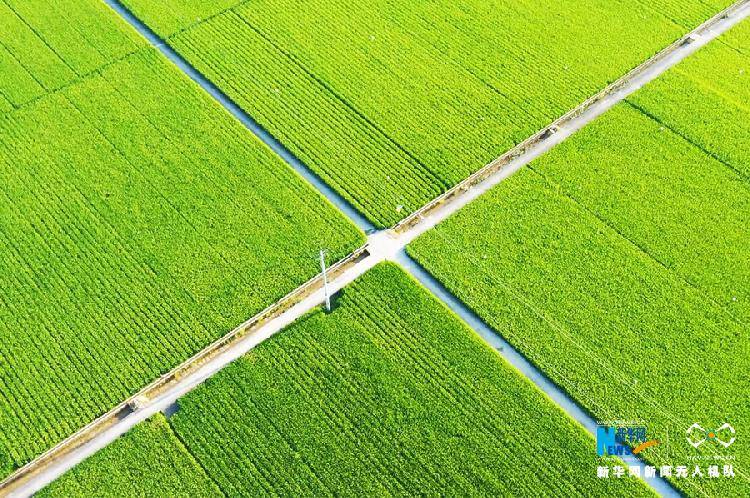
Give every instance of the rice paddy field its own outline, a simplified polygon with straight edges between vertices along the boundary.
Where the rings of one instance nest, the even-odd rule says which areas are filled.
[[[184,497],[220,497],[224,496],[174,434],[165,417],[159,414],[135,427],[125,435],[35,495],[40,498],[75,498],[123,496],[132,497],[159,496]]]
[[[394,264],[381,264],[357,280],[340,295],[331,314],[316,310],[248,354],[179,401],[179,410],[168,421],[177,436],[226,496],[292,495],[297,496],[346,495],[479,494],[529,496],[651,495],[649,490],[637,480],[603,480],[576,470],[597,460],[593,438],[521,376],[437,300]],[[97,479],[91,460],[59,481],[52,496],[67,496],[83,478]],[[128,469],[133,455],[117,453],[109,457]]]
[[[36,0],[7,0],[0,3],[0,102],[0,114],[23,106],[72,83],[99,69],[132,53],[145,45],[144,41],[123,23],[113,21],[112,14],[107,6],[98,0],[57,0],[53,3]]]
[[[197,2],[175,1],[173,8],[155,7],[149,0],[124,0],[126,5],[378,227],[388,227],[543,127],[726,6],[730,1],[697,2],[690,0],[624,1],[590,0],[566,2],[487,0],[408,2],[319,0],[315,2],[264,0],[204,7]],[[353,11],[357,22],[349,22]]]
[[[743,177],[746,181],[750,180],[750,23],[744,21],[715,43],[711,43],[688,60],[662,76],[645,90],[632,97],[629,102],[661,124],[678,134]]]
[[[750,185],[742,172],[742,143],[711,148],[710,118],[685,118],[699,90],[722,107],[713,111],[729,121],[740,136],[750,131],[746,120],[732,121],[730,115],[743,112],[741,79],[750,60],[730,44],[750,26],[746,23],[663,76],[674,85],[666,87],[660,78],[608,113],[408,247],[411,255],[599,420],[646,420],[662,438],[681,441],[688,426],[701,419],[716,424],[750,419],[750,406],[742,393],[750,391],[750,377],[747,362],[750,352],[748,303],[750,296]],[[745,470],[738,480],[674,479],[674,485],[690,496],[743,496],[749,488]],[[698,451],[685,443],[653,448],[646,458],[657,463],[713,454],[717,448],[703,447]],[[735,466],[746,470],[750,461],[750,446],[739,441],[732,448]]]
[[[0,0],[0,494],[47,479],[38,496],[350,496],[354,495],[543,496],[749,496],[750,344],[750,20],[741,22],[461,209],[446,202],[453,215],[403,248],[411,238],[386,230],[729,6],[730,0],[426,1],[257,0]],[[202,359],[159,394],[106,427],[92,441],[112,443],[80,463],[77,454],[59,453],[38,475],[21,468],[319,273],[321,249],[330,265],[368,244],[335,280],[333,310],[323,311],[311,290],[219,355]],[[640,480],[620,459],[598,456],[593,426],[610,420],[643,422],[657,442],[640,455],[647,468],[687,466],[689,475]],[[709,428],[730,422],[737,430],[731,447],[719,448],[711,431],[698,449],[686,441],[686,429],[697,423]],[[694,463],[733,465],[734,477],[691,476]],[[347,202],[375,226],[365,234],[355,226]],[[597,475],[602,466],[624,466],[624,477]],[[738,11],[711,28],[725,30]],[[72,469],[55,480],[55,467]]]
[[[327,247],[331,258],[341,258],[363,242],[363,235],[283,162],[151,48],[143,48],[84,77],[57,80],[43,93],[0,116],[0,359],[0,475],[4,476],[49,448],[318,273],[318,250]],[[113,13],[92,2],[91,13],[80,4],[81,16],[103,24],[103,31],[122,35],[120,54],[132,48],[135,35]],[[47,20],[24,15],[25,3],[17,15],[43,37]],[[78,68],[72,54],[69,62],[50,66],[36,76],[64,74],[63,67]],[[91,44],[74,49],[61,41],[74,55],[89,50],[93,61],[102,50]],[[1,23],[16,22],[2,2]]]

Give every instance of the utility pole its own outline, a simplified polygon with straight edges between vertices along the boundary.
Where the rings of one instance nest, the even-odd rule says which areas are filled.
[[[324,286],[325,300],[326,309],[329,313],[331,311],[331,307],[329,290],[326,270],[325,259],[325,251],[320,249],[320,260]]]

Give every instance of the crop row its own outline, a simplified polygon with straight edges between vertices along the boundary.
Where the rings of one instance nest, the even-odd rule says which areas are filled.
[[[747,56],[750,56],[750,23],[745,22],[734,27],[733,29],[726,33],[720,38],[721,42],[731,47]]]
[[[409,247],[409,252],[440,281],[599,420],[645,420],[654,438],[673,443],[649,450],[645,457],[660,464],[684,464],[693,453],[680,436],[698,419],[718,426],[726,420],[746,420],[748,407],[735,393],[748,387],[743,375],[749,351],[746,328],[728,316],[725,310],[641,250],[530,169],[521,172]],[[706,485],[705,490],[728,489],[717,483],[682,483],[686,492],[697,493],[692,484]],[[737,464],[747,465],[747,455],[739,455]]]
[[[150,49],[131,56],[82,81],[6,115],[0,122],[0,169],[5,180],[0,189],[0,316],[0,366],[2,429],[0,433],[0,467],[3,475],[39,454],[313,276],[318,270],[317,251],[327,247],[334,261],[362,243],[362,236],[346,219],[193,84]]]
[[[219,497],[224,496],[174,434],[164,416],[159,414],[135,427],[125,435],[35,495],[40,498],[85,498],[93,496],[166,496]]]
[[[153,2],[138,0],[122,0],[123,4],[138,18],[147,24],[158,34],[163,38],[167,38],[182,31],[190,28],[194,25],[211,18],[247,0],[213,0],[209,2],[192,0],[161,0],[157,2]]]
[[[301,8],[290,0],[263,0],[243,3],[170,37],[167,41],[379,227],[391,225],[543,127],[731,2],[727,0],[703,3],[681,0],[602,2],[595,0],[551,5],[530,0],[519,2],[491,0],[411,2],[318,0]],[[157,29],[180,18],[165,12],[143,18]],[[149,1],[128,0],[134,11],[147,13]]]
[[[654,259],[677,274],[690,284],[704,291],[707,297],[723,306],[744,323],[750,323],[750,266],[747,262],[750,239],[750,189],[746,179],[666,127],[624,103],[537,162],[532,167],[588,211],[603,221]]]
[[[88,74],[135,51],[144,42],[123,22],[116,19],[105,4],[98,0],[58,0],[51,2],[40,0],[1,0],[0,5],[0,111],[18,107],[71,83],[81,76]]]
[[[744,21],[718,40],[713,42],[633,95],[594,125],[586,129],[531,166],[568,195],[661,263],[707,294],[743,323],[750,323],[750,266],[747,262],[750,243],[750,122],[750,57],[739,50],[750,48],[750,21]]]
[[[705,129],[687,126],[680,134],[624,102],[503,183],[409,246],[408,252],[465,303],[599,420],[643,420],[661,444],[642,456],[657,464],[686,465],[692,456],[719,454],[717,447],[691,448],[684,439],[685,430],[698,420],[716,426],[750,418],[747,402],[736,393],[750,390],[747,377],[750,265],[750,190],[744,175],[706,152],[697,139]],[[745,494],[747,476],[743,472],[734,480],[675,480],[675,484],[689,495],[729,496]],[[659,79],[631,97],[633,102],[657,103],[656,90],[668,101],[667,89]],[[717,42],[675,70],[681,72],[715,54]],[[733,447],[735,468],[746,469],[750,463],[747,448]],[[712,59],[716,67],[725,67],[737,53],[721,51],[728,57]],[[668,89],[683,96],[680,86]],[[671,72],[663,77],[675,82]],[[686,114],[693,110],[683,103]]]
[[[247,25],[235,13],[231,12],[209,21],[172,40],[173,45],[213,81],[218,83],[229,95],[278,139],[287,145],[326,182],[337,190],[356,208],[362,212],[371,213],[370,218],[380,226],[389,226],[400,217],[399,212],[413,211],[440,193],[439,180],[431,172],[419,167],[414,158],[352,109],[274,45]],[[359,168],[360,174],[349,175],[348,168]],[[406,186],[405,190],[399,192],[400,186]],[[255,98],[263,93],[264,99]]]

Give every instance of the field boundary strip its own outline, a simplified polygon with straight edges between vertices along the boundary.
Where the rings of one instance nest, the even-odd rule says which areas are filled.
[[[475,198],[478,194],[463,195],[478,185],[489,188],[511,174],[513,168],[504,168],[513,162],[516,169],[531,161],[537,148],[559,140],[549,140],[561,126],[573,123],[584,114],[591,112],[596,105],[627,85],[649,68],[663,61],[676,50],[696,40],[718,23],[736,14],[741,14],[736,22],[750,15],[750,0],[740,0],[714,16],[567,113],[557,120],[479,170],[451,189],[437,197],[390,229],[372,233],[367,243],[331,266],[328,271],[330,285],[338,279],[345,280],[361,275],[376,263],[386,259],[396,260],[396,254],[413,239]],[[322,274],[318,274],[276,302],[246,321],[143,389],[14,472],[0,483],[0,496],[7,496],[60,459],[82,447],[132,413],[140,411],[142,401],[146,404],[162,393],[175,388],[188,376],[197,372],[205,365],[233,348],[241,339],[251,337],[262,328],[282,317],[292,308],[304,302],[322,289]],[[226,108],[224,102],[198,81],[197,83]],[[104,0],[110,5],[118,0]],[[316,301],[307,311],[321,303]],[[324,190],[321,195],[329,196]]]
[[[696,38],[712,28],[718,22],[731,16],[750,4],[750,0],[739,0],[700,25],[628,72],[589,98],[554,121],[469,176],[464,180],[429,202],[396,224],[392,229],[398,233],[403,232],[418,223],[431,212],[441,205],[449,201],[457,195],[484,181],[506,165],[555,133],[562,127],[575,119],[600,101],[622,89],[629,82],[651,67],[662,61],[680,47],[694,42]]]

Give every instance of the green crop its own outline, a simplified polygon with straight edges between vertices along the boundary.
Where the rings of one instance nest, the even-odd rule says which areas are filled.
[[[602,496],[610,493],[644,495],[649,492],[639,480],[597,480],[595,441],[431,295],[394,265],[382,263],[342,291],[331,314],[314,311],[225,369],[179,401],[179,411],[169,420],[175,432],[223,491],[229,496],[290,495],[427,495]]]
[[[744,21],[734,27],[720,37],[721,42],[747,56],[750,56],[750,22]],[[700,57],[699,55],[694,57]]]
[[[319,272],[318,250],[326,247],[333,262],[363,243],[363,235],[294,172],[194,84],[151,49],[142,49],[0,116],[0,309],[0,473],[4,476],[85,425]],[[95,37],[123,30],[104,25]],[[105,10],[107,23],[122,23]],[[84,58],[78,47],[69,53]]]
[[[622,104],[410,245],[408,253],[599,420],[643,420],[662,444],[643,455],[656,464],[691,465],[690,457],[715,454],[716,446],[695,450],[685,442],[684,433],[694,422],[716,426],[750,419],[750,410],[743,393],[748,391],[747,362],[750,352],[747,327],[750,267],[750,193],[746,183],[731,169],[626,104]],[[738,474],[737,479],[676,479],[675,484],[692,496],[746,495],[746,474]],[[732,446],[733,464],[741,473],[750,463],[747,446]]]
[[[630,97],[627,104],[620,105],[530,166],[567,195],[625,237],[661,264],[674,271],[692,285],[705,291],[708,298],[719,303],[741,322],[750,324],[750,164],[750,80],[750,58],[727,46],[727,41],[745,39],[743,47],[750,47],[750,38],[741,37],[743,33],[750,34],[750,22],[744,22]]]
[[[409,246],[410,254],[599,420],[643,420],[662,444],[643,453],[650,462],[671,465],[703,465],[728,463],[712,455],[734,457],[735,479],[674,479],[674,484],[690,496],[747,496],[749,447],[736,444],[726,449],[708,444],[697,450],[686,444],[684,433],[694,423],[716,428],[725,422],[738,426],[750,418],[750,407],[741,393],[748,392],[747,360],[750,356],[750,188],[747,181],[748,89],[745,75],[748,22],[743,23],[638,92],[538,160]]]
[[[0,388],[0,479],[85,425],[318,272],[317,250],[325,247],[332,262],[364,242],[363,234],[190,80],[174,68],[99,0],[0,0]],[[410,254],[598,419],[642,419],[662,444],[643,455],[653,463],[688,464],[690,456],[712,456],[713,446],[696,451],[683,442],[685,429],[696,421],[706,426],[749,420],[747,364],[750,351],[750,127],[750,23],[745,22],[408,247]],[[383,263],[342,292],[332,313],[314,311],[186,396],[169,424],[161,415],[148,421],[53,484],[42,496],[417,494],[574,495],[649,494],[638,480],[597,480],[594,440],[423,289],[393,265]],[[122,0],[142,19],[378,227],[393,224],[573,107],[719,10],[732,0],[584,0],[573,2],[482,0],[400,2],[255,0]],[[740,440],[731,448],[738,479],[678,480],[674,483],[688,494],[745,495],[750,453]]]
[[[195,18],[197,1],[171,0],[184,9],[164,10],[148,0],[125,0],[135,13],[169,40],[167,41],[377,226],[390,226],[581,102],[731,2],[727,0],[700,2],[686,0],[541,2],[537,0],[482,0],[409,2],[320,0],[303,5],[289,0],[260,0],[242,3],[191,27],[181,17]],[[172,37],[176,25],[183,30]]]
[[[634,105],[725,164],[750,182],[750,21],[745,21],[668,72],[627,100]]]
[[[222,497],[222,493],[175,436],[163,415],[159,414],[138,425],[114,442],[69,471],[56,481],[35,495],[40,498],[130,497]]]
[[[58,0],[51,2],[40,0],[0,0],[0,98],[0,112],[10,110],[1,104],[4,99],[14,106],[19,107],[42,96],[49,91],[56,90],[106,65],[123,58],[145,43],[123,22],[113,22],[113,15],[105,4],[98,0]]]
[[[750,184],[735,172],[667,128],[623,103],[531,166],[583,208],[599,218],[655,260],[676,273],[688,283],[705,291],[707,299],[720,303],[742,322],[750,322]]]
[[[194,25],[220,14],[245,1],[246,0],[161,0],[157,2],[137,0],[123,0],[123,4],[127,6],[137,17],[148,22],[149,26],[157,33],[165,38],[190,28]]]

